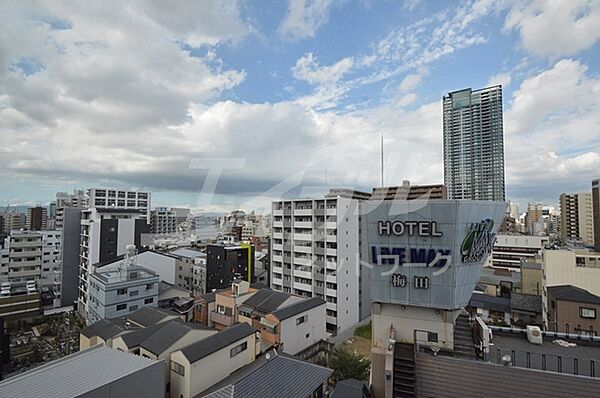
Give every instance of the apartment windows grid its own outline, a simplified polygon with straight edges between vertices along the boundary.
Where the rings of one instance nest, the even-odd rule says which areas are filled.
[[[444,180],[450,199],[496,200],[505,201],[504,159],[502,109],[502,89],[500,85],[477,90],[466,89],[446,94],[443,99]]]
[[[358,269],[359,246],[358,232],[359,228],[358,215],[358,200],[340,196],[327,196],[317,199],[298,199],[273,202],[272,213],[271,258],[271,285],[273,289],[305,297],[319,297],[326,298],[327,313],[326,326],[329,332],[335,334],[339,330],[343,330],[359,320],[359,276],[356,272],[344,273],[336,273],[338,269],[354,270]],[[337,306],[343,306],[340,312]]]

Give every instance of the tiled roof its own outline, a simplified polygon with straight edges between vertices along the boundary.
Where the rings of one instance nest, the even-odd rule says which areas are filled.
[[[278,354],[274,351],[269,351],[270,358],[265,358],[260,365],[250,373],[240,378],[234,373],[222,382],[230,384],[203,397],[208,398],[246,398],[250,397],[273,398],[279,398],[283,396],[287,398],[305,398],[309,396],[321,385],[327,381],[333,371],[329,369],[295,358]]]
[[[243,307],[253,310],[257,310],[265,314],[270,313],[274,311],[290,297],[290,294],[282,292],[275,291],[268,289],[260,289],[251,297],[244,301]]]
[[[234,325],[227,328],[222,331],[197,342],[187,346],[181,350],[182,354],[187,358],[190,363],[193,363],[244,338],[256,333],[255,329],[246,323],[246,322]]]
[[[166,310],[161,309],[154,307],[145,306],[132,313],[127,316],[127,319],[133,322],[145,327],[156,324],[161,321],[170,316],[175,316],[176,314]]]
[[[474,293],[471,298],[468,305],[469,307],[480,308],[501,312],[506,313],[510,313],[510,299],[507,297],[497,297],[479,293]]]
[[[279,309],[273,312],[273,315],[281,321],[289,318],[304,312],[321,305],[325,304],[325,302],[322,298],[318,297],[314,297],[309,299],[303,300],[290,305]]]
[[[558,286],[552,286],[547,288],[549,293],[557,300],[570,301],[574,302],[578,302],[590,304],[600,304],[600,297],[593,294],[588,291],[572,285],[562,285]]]
[[[518,310],[538,313],[542,313],[542,298],[541,296],[529,294],[511,293],[510,304],[511,310]]]
[[[103,319],[91,325],[84,328],[81,332],[84,336],[90,338],[94,336],[97,336],[101,338],[105,341],[115,336],[125,330],[124,326],[120,324],[122,322],[116,322],[119,320],[111,320]]]

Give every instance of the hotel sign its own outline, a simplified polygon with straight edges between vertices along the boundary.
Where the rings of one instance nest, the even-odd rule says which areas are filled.
[[[439,237],[443,236],[443,233],[437,229],[437,223],[433,221],[378,221],[378,231],[379,235],[388,235],[401,236],[405,234],[412,236],[417,235],[423,237]]]

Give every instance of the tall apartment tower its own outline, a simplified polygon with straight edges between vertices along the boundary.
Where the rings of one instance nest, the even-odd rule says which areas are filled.
[[[47,229],[47,222],[48,216],[46,207],[37,206],[37,207],[28,208],[26,215],[26,229],[34,231],[39,231]]]
[[[560,195],[561,218],[561,238],[563,242],[574,241],[580,241],[587,245],[594,245],[594,234],[592,210],[592,194],[588,192],[569,194],[564,193]]]
[[[502,87],[498,85],[477,90],[466,89],[449,93],[443,97],[443,130],[444,152],[444,183],[447,188],[449,199],[464,199],[505,201],[505,181],[504,158],[502,95]]]
[[[322,297],[326,302],[326,328],[329,333],[336,334],[345,330],[359,322],[360,318],[361,277],[359,266],[360,245],[359,232],[359,200],[340,196],[327,195],[325,198],[276,201],[272,203],[271,266],[271,287],[275,290],[307,297]]]
[[[600,252],[600,179],[594,179],[592,182],[592,204],[593,222],[594,244],[594,248],[596,252]]]
[[[112,191],[116,196],[111,196],[111,190],[103,190],[103,200],[90,194],[90,207],[81,212],[80,256],[79,269],[79,289],[78,310],[87,317],[90,292],[89,285],[89,276],[101,268],[103,264],[111,261],[124,254],[127,246],[132,244],[141,249],[141,234],[150,233],[150,226],[148,222],[147,201],[149,201],[149,194],[144,195],[147,199],[135,199],[142,202],[142,207],[138,208],[132,205],[125,208],[117,208],[118,205],[112,206],[112,197],[116,202],[120,192],[124,192],[126,201],[129,192],[119,191]],[[110,207],[93,207],[97,202]],[[137,196],[138,192],[132,192]]]

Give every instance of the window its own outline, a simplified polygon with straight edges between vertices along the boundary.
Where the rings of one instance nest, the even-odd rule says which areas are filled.
[[[303,323],[307,322],[308,316],[306,315],[303,316],[296,319],[296,325],[299,325]]]
[[[146,290],[150,290],[152,289],[154,285],[152,284],[147,284],[146,286]]]
[[[136,310],[138,309],[138,305],[133,305],[129,307],[129,311],[131,312]]]
[[[127,289],[125,288],[123,289],[118,289],[117,292],[118,295],[123,295],[127,293]]]
[[[133,290],[129,292],[129,295],[132,296],[137,296],[139,293],[139,291],[135,290]]]
[[[153,303],[153,298],[148,298],[144,300],[144,304],[149,304]]]
[[[182,376],[185,376],[185,368],[180,364],[172,360],[171,361],[171,370],[176,373]]]
[[[230,351],[230,357],[233,357],[246,350],[247,348],[247,342],[245,342],[233,348]]]
[[[119,304],[116,306],[116,310],[119,311],[126,309],[127,305],[125,304]]]
[[[583,318],[592,319],[596,319],[596,310],[592,308],[580,307],[579,312],[580,317]]]

